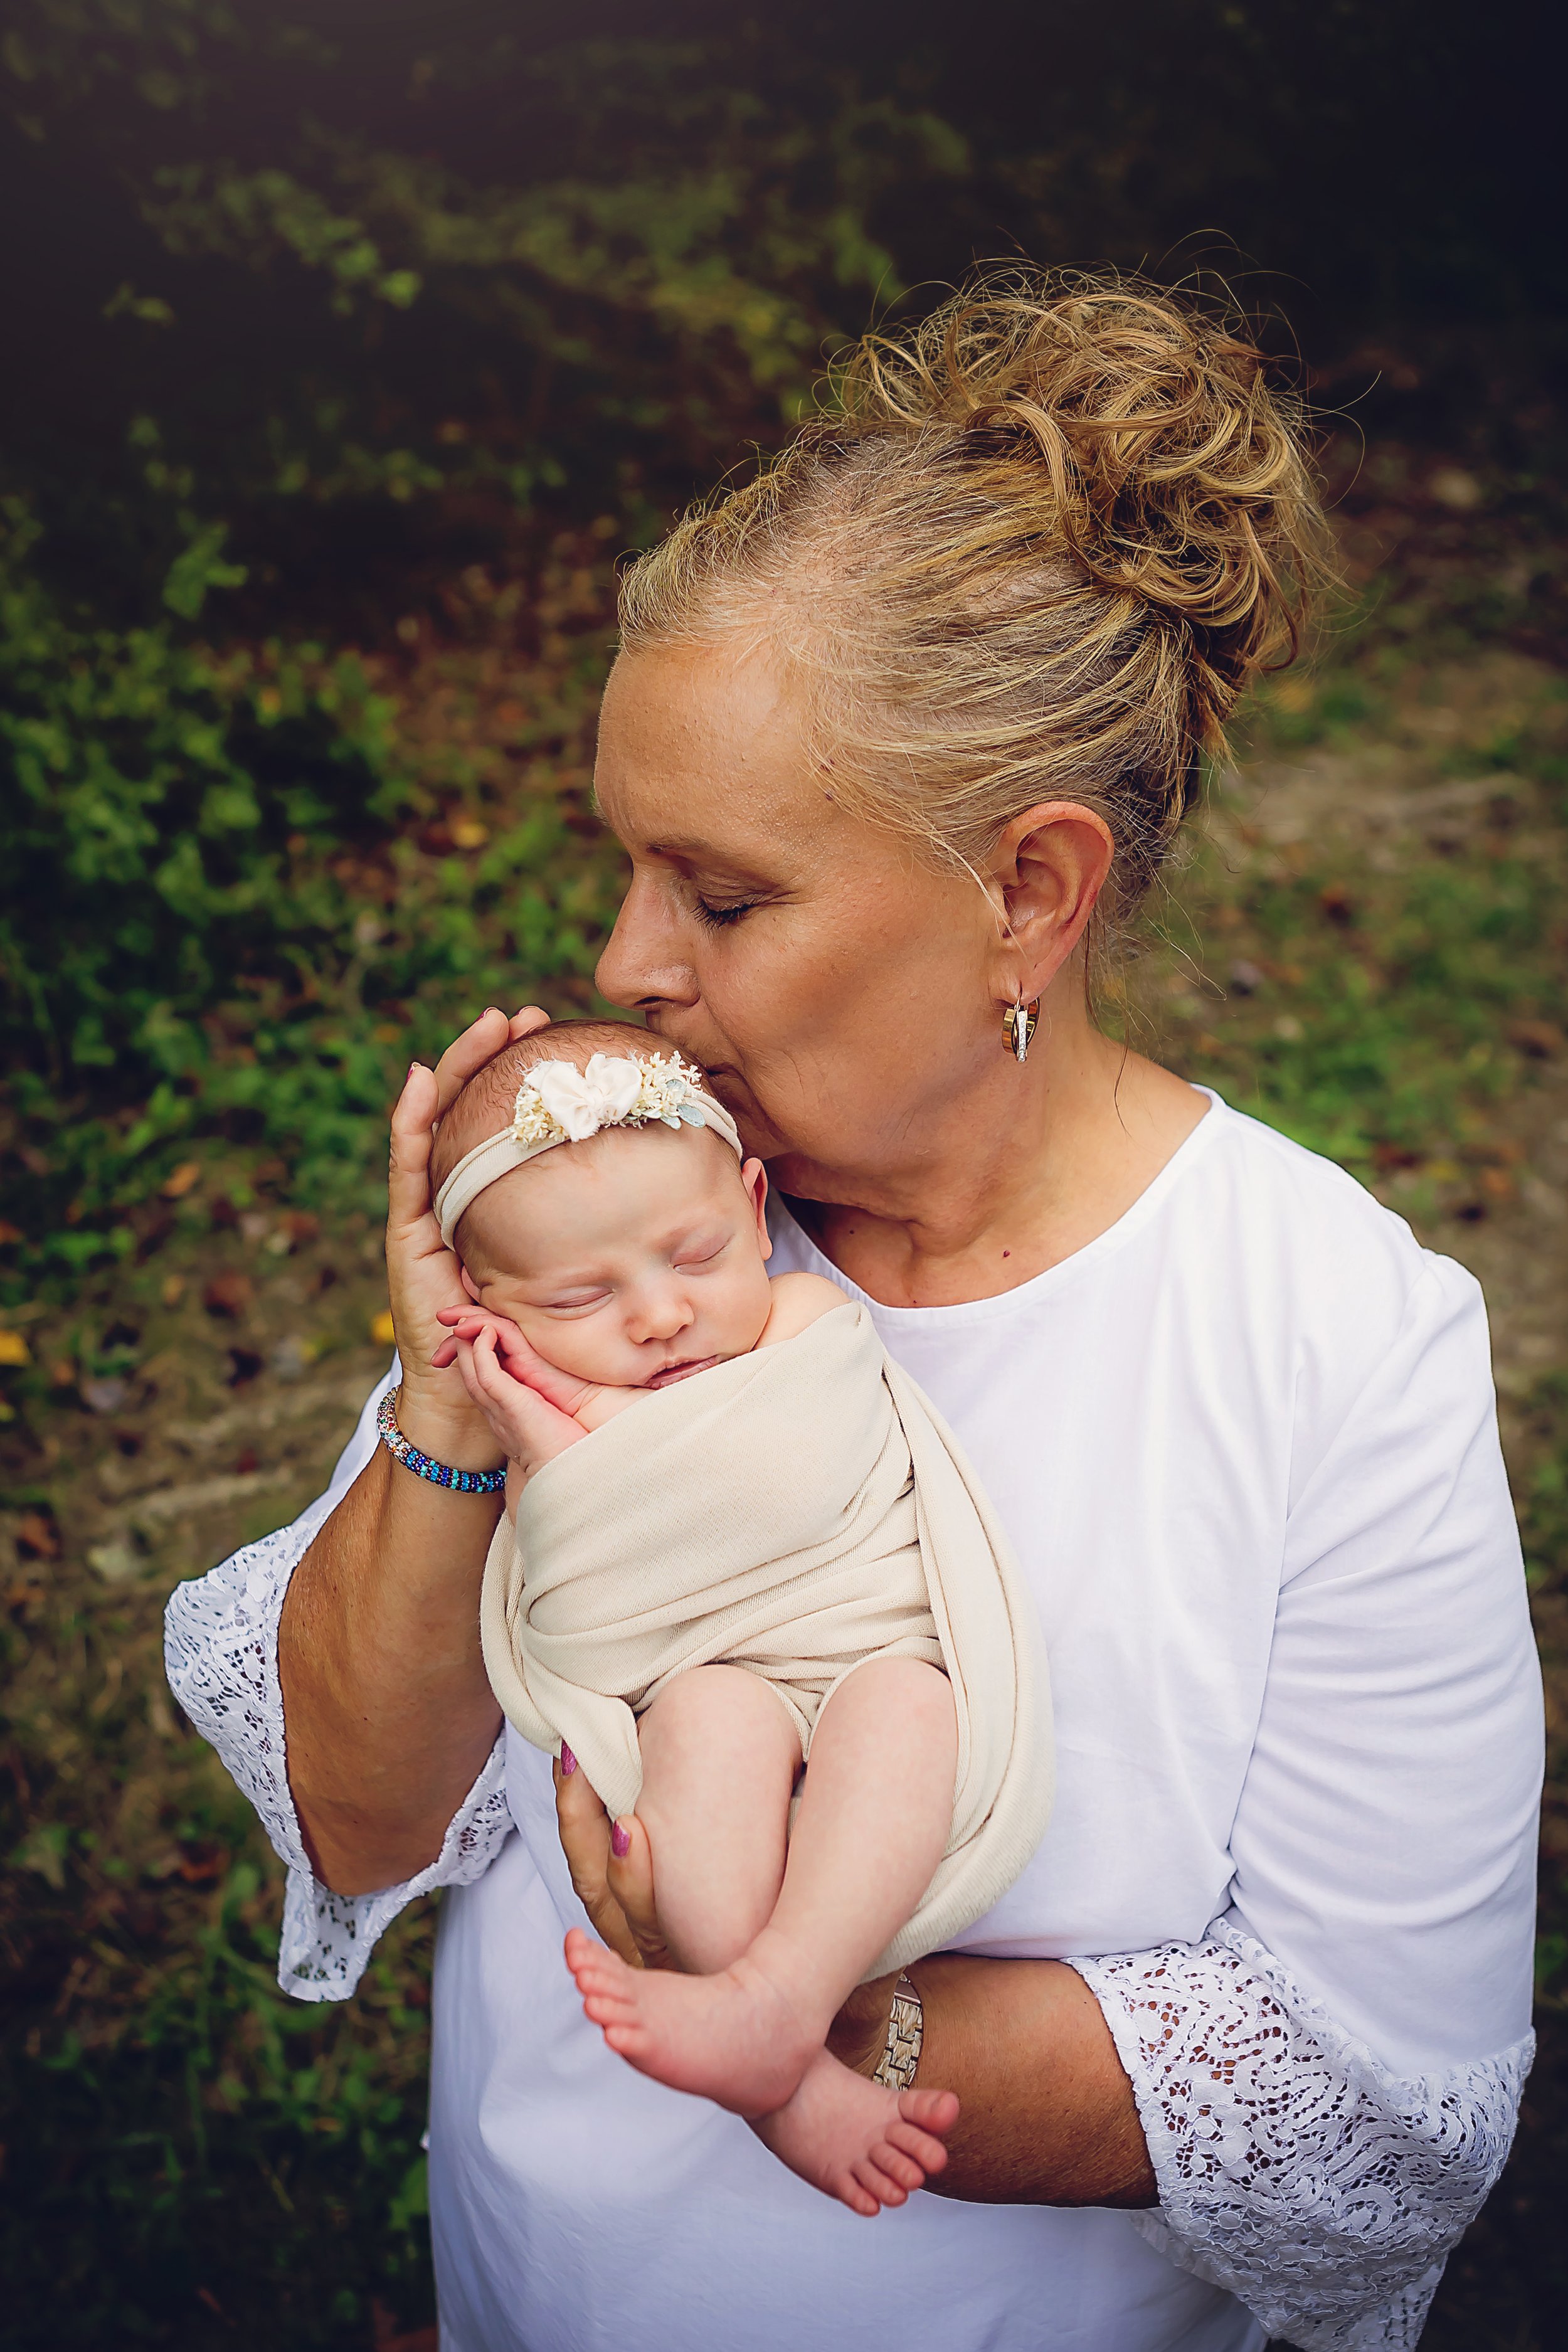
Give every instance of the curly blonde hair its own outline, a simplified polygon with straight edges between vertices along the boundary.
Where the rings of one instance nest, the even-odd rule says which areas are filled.
[[[910,331],[869,334],[829,373],[822,409],[755,478],[698,508],[626,572],[621,589],[622,643],[630,651],[741,631],[775,647],[806,692],[816,752],[832,768],[836,799],[971,867],[1016,814],[1041,802],[1070,798],[1102,814],[1117,846],[1096,929],[1102,944],[1142,898],[1162,865],[1247,680],[1296,656],[1307,599],[1324,570],[1326,528],[1308,456],[1303,412],[1232,312],[1146,279],[987,268]]]

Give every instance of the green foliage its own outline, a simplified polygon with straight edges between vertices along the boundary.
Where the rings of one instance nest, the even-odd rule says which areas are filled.
[[[9,883],[0,915],[0,1026],[14,1112],[35,1139],[7,1183],[7,1211],[34,1239],[32,1264],[68,1276],[133,1240],[122,1214],[166,1172],[174,1147],[194,1136],[223,1134],[286,1153],[300,1197],[372,1198],[386,1107],[411,1052],[434,1053],[458,1017],[527,975],[533,985],[584,979],[610,903],[616,860],[607,846],[574,850],[567,804],[554,790],[484,802],[500,755],[437,745],[416,760],[359,657],[274,640],[219,655],[156,626],[116,632],[65,610],[28,563],[37,528],[12,500],[0,560],[0,862]],[[603,635],[590,635],[514,737],[561,743],[583,726],[603,664]],[[452,800],[484,807],[468,856],[455,854],[440,814]],[[195,540],[174,570],[189,585],[203,548]]]
[[[100,244],[122,255],[119,288],[39,289],[41,379],[62,378],[60,408],[20,409],[0,431],[46,524],[68,516],[73,543],[56,551],[83,587],[89,551],[109,551],[123,595],[147,601],[147,487],[116,461],[132,414],[153,417],[210,528],[308,574],[322,508],[465,504],[466,528],[501,535],[540,499],[567,492],[579,517],[607,502],[638,523],[796,411],[824,347],[901,289],[896,257],[871,219],[966,173],[965,141],[931,110],[861,91],[847,72],[762,74],[745,46],[643,40],[551,47],[515,29],[418,6],[373,39],[345,24],[279,22],[269,7],[151,0],[137,8],[29,0],[0,60],[26,144],[11,168],[34,191],[53,165],[69,169]]]
[[[184,2341],[209,2312],[229,2341],[327,2347],[364,2340],[372,2300],[423,2307],[429,2294],[422,2128],[431,1920],[397,1931],[378,1952],[364,1988],[348,2008],[300,2005],[280,1996],[276,1984],[277,1934],[256,1864],[238,1860],[151,1971],[121,1923],[150,1909],[146,1894],[110,1905],[87,1958],[103,1984],[89,2039],[68,2028],[9,2052],[0,2085],[9,2115],[28,2117],[26,2182],[14,2182],[0,2231],[11,2315],[5,2336],[18,2352],[116,2343]],[[82,1887],[75,1874],[55,1909],[68,1934],[79,1913]],[[112,1887],[85,1857],[85,1875]]]

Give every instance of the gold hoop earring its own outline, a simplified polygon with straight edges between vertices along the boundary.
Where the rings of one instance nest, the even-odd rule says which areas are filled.
[[[1039,999],[1036,998],[1026,1005],[1017,1000],[1004,1012],[1003,1024],[1007,1048],[1021,1066],[1026,1060],[1028,1047],[1038,1024]]]

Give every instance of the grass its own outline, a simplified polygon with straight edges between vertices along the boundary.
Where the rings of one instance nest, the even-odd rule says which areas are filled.
[[[507,589],[482,579],[458,591],[443,630],[366,661],[426,794],[403,830],[338,862],[361,944],[323,1003],[240,992],[211,1008],[210,1051],[226,1074],[223,1118],[188,1121],[129,1163],[105,1150],[74,1228],[99,1238],[74,1256],[14,1248],[0,1294],[0,1578],[7,1692],[0,1906],[11,2022],[5,2040],[7,2341],[18,2347],[385,2347],[427,2327],[432,2315],[421,2152],[431,1908],[397,1924],[353,2002],[327,2010],[285,2002],[273,1983],[280,1875],[243,1802],[168,1701],[158,1664],[159,1612],[170,1583],[286,1517],[317,1488],[385,1351],[374,1192],[385,1103],[410,1050],[428,1050],[476,1003],[542,973],[554,1008],[580,1006],[619,869],[586,808],[588,725],[605,646],[604,569],[569,551],[534,596],[525,655]],[[1552,668],[1458,625],[1451,566],[1422,606],[1419,580],[1342,642],[1315,684],[1287,677],[1258,702],[1237,768],[1215,782],[1207,832],[1157,916],[1113,1017],[1178,1067],[1352,1169],[1431,1241],[1476,1266],[1491,1298],[1505,1425],[1555,1715],[1568,1672],[1568,701]],[[1542,1961],[1543,2054],[1511,2173],[1449,2273],[1429,2345],[1545,2347],[1564,2288],[1551,2217],[1568,2135],[1568,1794],[1554,1753]],[[243,1081],[261,1102],[274,1066],[309,1064],[280,1034],[303,1022],[321,1049],[291,1154],[232,1116]]]

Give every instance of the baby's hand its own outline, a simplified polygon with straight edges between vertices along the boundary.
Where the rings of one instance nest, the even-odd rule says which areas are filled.
[[[528,1381],[519,1377],[502,1359],[498,1318],[478,1315],[462,1319],[452,1339],[438,1352],[449,1361],[455,1359],[468,1395],[484,1412],[495,1436],[508,1455],[507,1508],[515,1517],[518,1490],[530,1475],[587,1433],[580,1423]],[[517,1337],[528,1357],[542,1364],[518,1332]],[[567,1380],[566,1387],[579,1391],[583,1384]]]
[[[542,1358],[513,1320],[471,1305],[437,1309],[437,1320],[450,1328],[450,1337],[442,1343],[431,1359],[434,1369],[443,1369],[458,1360],[461,1342],[471,1344],[482,1328],[493,1333],[500,1362],[514,1380],[524,1382],[563,1412],[573,1415],[592,1389],[575,1377]]]

